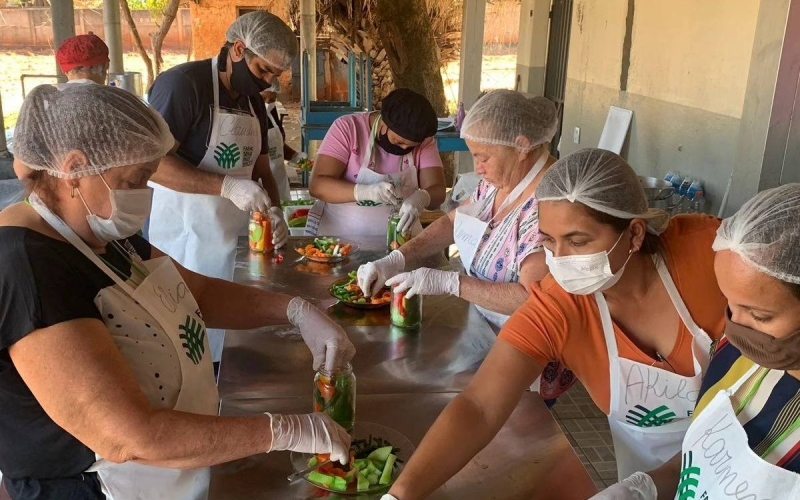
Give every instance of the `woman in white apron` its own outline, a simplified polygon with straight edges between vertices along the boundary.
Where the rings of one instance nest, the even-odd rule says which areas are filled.
[[[716,347],[704,380],[692,423],[685,435],[680,453],[668,464],[648,474],[640,472],[596,495],[595,500],[655,500],[659,498],[686,499],[690,498],[787,499],[800,498],[800,361],[800,259],[796,250],[800,244],[800,184],[788,184],[758,194],[736,214],[723,222],[713,246],[717,253],[715,266],[720,288],[728,300],[729,314],[724,337]]]
[[[389,279],[388,284],[398,284],[400,290],[410,289],[412,294],[435,295],[449,293],[462,298],[473,304],[497,333],[517,307],[528,298],[527,288],[544,277],[547,271],[541,246],[538,242],[538,202],[535,196],[536,187],[546,171],[556,160],[549,153],[551,140],[557,128],[557,111],[551,101],[541,97],[529,99],[517,92],[500,90],[489,93],[474,105],[460,131],[476,161],[476,171],[482,179],[469,201],[428,227],[420,235],[386,257],[364,265],[359,270],[359,282],[363,289],[380,286]],[[408,273],[402,273],[408,260],[423,259],[444,251],[453,243],[457,246],[465,273],[422,268]],[[534,385],[549,402],[573,385],[574,376],[555,362],[547,367],[545,380]]]
[[[305,233],[312,235],[386,236],[389,218],[393,210],[399,210],[398,232],[417,234],[422,230],[418,217],[426,208],[435,209],[444,201],[445,183],[441,160],[433,137],[438,125],[436,114],[430,102],[423,96],[408,89],[398,89],[383,98],[381,112],[361,113],[339,117],[331,127],[318,151],[309,188],[311,195],[318,199],[309,214]]]
[[[0,444],[0,467],[9,468],[3,481],[12,497],[126,499],[206,499],[210,466],[257,453],[289,449],[332,453],[346,461],[350,437],[330,420],[311,415],[270,415],[244,419],[218,418],[218,399],[205,324],[247,329],[286,321],[296,325],[312,352],[314,366],[333,368],[347,362],[355,351],[342,329],[306,301],[202,276],[182,268],[137,235],[149,215],[152,192],[146,183],[174,142],[164,121],[131,93],[95,84],[55,90],[51,85],[35,88],[22,107],[16,135],[16,158],[28,168],[29,200],[0,212],[1,252],[24,269],[17,273],[5,268],[0,274],[1,345],[8,358],[0,372],[4,413]],[[23,471],[34,470],[38,462],[79,464],[90,452],[95,455],[82,471],[27,477]],[[41,269],[62,275],[60,287],[49,285]],[[15,302],[35,304],[30,311],[15,306]],[[32,440],[26,450],[20,440]],[[9,387],[19,393],[10,398]]]
[[[713,253],[710,246],[719,223],[715,218],[696,215],[670,219],[665,212],[648,208],[646,197],[636,173],[619,155],[599,149],[586,149],[559,159],[545,174],[535,192],[539,202],[539,227],[551,274],[531,288],[531,297],[509,318],[488,356],[466,390],[445,410],[424,439],[389,492],[399,500],[424,498],[458,471],[456,464],[465,463],[494,437],[518,403],[519,398],[550,361],[561,361],[574,372],[595,402],[608,416],[622,478],[648,464],[658,467],[677,453],[698,395],[711,341],[720,338],[724,325],[724,301],[713,272]],[[429,463],[442,465],[431,472]]]

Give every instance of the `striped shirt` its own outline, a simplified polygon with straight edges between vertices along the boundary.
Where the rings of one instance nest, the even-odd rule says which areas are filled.
[[[800,474],[800,428],[793,430],[778,446],[773,446],[776,440],[800,415],[800,381],[783,371],[762,369],[757,371],[732,397],[732,402],[735,409],[739,407],[739,402],[744,400],[759,378],[763,376],[760,386],[738,415],[738,419],[743,426],[751,449],[769,463]],[[700,415],[718,392],[730,388],[754,366],[754,362],[744,357],[739,350],[724,338],[720,342],[705,374],[694,416]]]

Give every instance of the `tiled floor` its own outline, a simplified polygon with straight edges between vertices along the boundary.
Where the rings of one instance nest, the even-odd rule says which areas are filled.
[[[599,489],[617,482],[617,472],[612,440],[606,415],[598,408],[594,404],[583,386],[578,383],[560,398],[552,410],[553,415],[575,450],[581,461]]]

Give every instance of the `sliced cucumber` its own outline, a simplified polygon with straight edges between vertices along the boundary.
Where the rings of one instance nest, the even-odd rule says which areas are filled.
[[[365,491],[369,489],[371,485],[368,478],[364,476],[359,476],[358,480],[357,481],[357,491]]]
[[[378,483],[382,485],[386,485],[392,483],[392,475],[394,464],[397,458],[394,454],[390,454],[384,466],[384,468]]]
[[[389,456],[392,452],[393,448],[392,446],[386,446],[375,450],[369,454],[368,459],[381,465],[385,463]]]
[[[380,477],[376,474],[372,474],[368,476],[368,481],[370,485],[374,485],[378,484],[379,478]]]
[[[331,487],[333,484],[336,477],[320,473],[316,471],[312,471],[308,476],[308,481],[327,487]]]
[[[313,467],[317,465],[318,464],[318,460],[316,456],[313,456],[308,460],[307,465],[309,467]]]
[[[347,489],[347,481],[346,479],[341,477],[336,476],[335,475],[334,480],[332,485],[330,485],[331,489],[338,491],[346,491]]]

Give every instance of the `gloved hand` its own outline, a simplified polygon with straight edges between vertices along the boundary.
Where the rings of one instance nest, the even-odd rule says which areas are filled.
[[[291,324],[298,327],[305,343],[309,348],[313,357],[312,369],[317,370],[324,365],[325,369],[331,373],[350,362],[355,353],[355,348],[342,328],[321,311],[303,299],[295,296],[290,302],[287,309],[287,316]]]
[[[614,484],[590,498],[590,500],[657,500],[657,492],[656,487],[652,479],[648,474],[641,472],[637,472],[618,483]]]
[[[405,259],[403,254],[398,250],[394,250],[388,255],[378,260],[361,265],[358,269],[357,274],[357,283],[363,292],[367,297],[373,297],[383,287],[387,279],[392,277],[404,270],[405,264]]]
[[[397,229],[399,233],[404,234],[408,233],[423,211],[430,203],[430,196],[425,190],[419,189],[403,201],[399,211],[400,219],[397,225]]]
[[[298,162],[303,160],[308,159],[308,155],[304,152],[295,152],[295,154],[288,160],[293,163],[298,163]]]
[[[275,248],[282,248],[288,240],[289,236],[288,224],[286,223],[283,212],[279,207],[271,207],[268,212],[269,214],[272,227],[272,242]]]
[[[380,182],[375,184],[355,184],[354,191],[354,196],[357,202],[369,201],[391,205],[396,203],[397,199],[394,186],[389,182]]]
[[[265,190],[257,183],[248,179],[242,179],[226,175],[223,180],[222,188],[220,196],[231,200],[240,210],[248,212],[253,211],[267,212],[271,205],[271,202]]]
[[[350,435],[327,415],[323,413],[316,413],[301,415],[284,415],[265,413],[270,417],[272,434],[272,444],[268,452],[289,450],[302,453],[329,454],[332,461],[338,461],[343,464],[348,463],[351,439]]]
[[[396,292],[402,292],[408,290],[407,297],[409,298],[415,295],[443,295],[447,294],[459,296],[460,276],[458,272],[454,271],[444,271],[427,268],[420,268],[410,272],[399,274],[386,281],[386,285],[393,287],[397,285],[393,290]]]
[[[387,493],[382,496],[380,500],[399,500],[394,496],[392,495]]]

